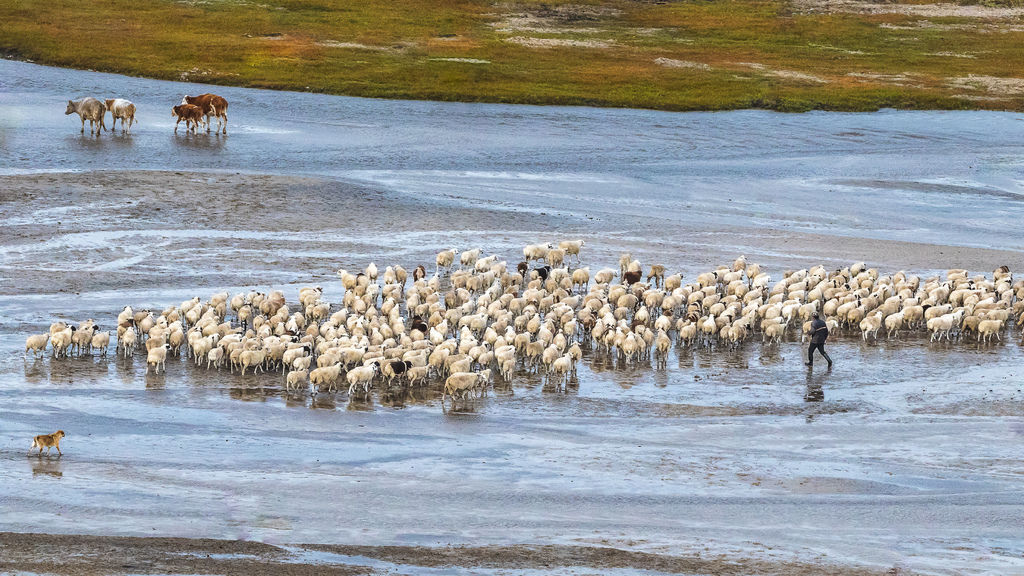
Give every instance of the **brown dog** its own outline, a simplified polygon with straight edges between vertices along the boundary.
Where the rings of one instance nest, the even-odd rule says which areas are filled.
[[[42,454],[44,446],[47,450],[47,455],[49,455],[51,448],[56,447],[60,455],[62,455],[59,445],[60,440],[65,436],[64,430],[59,430],[52,434],[35,436],[31,448],[30,446],[29,454],[34,447],[39,449],[38,454]]]

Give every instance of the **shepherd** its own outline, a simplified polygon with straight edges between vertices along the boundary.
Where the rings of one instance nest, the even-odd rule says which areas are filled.
[[[829,356],[825,351],[824,346],[829,333],[826,323],[820,317],[819,313],[814,313],[810,331],[811,331],[810,344],[808,350],[808,356],[805,365],[809,367],[813,367],[813,354],[815,350],[818,350],[828,363],[828,368],[833,367],[833,362]]]

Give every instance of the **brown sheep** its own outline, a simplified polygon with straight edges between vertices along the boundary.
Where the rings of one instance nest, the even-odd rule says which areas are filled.
[[[624,286],[625,285],[630,286],[635,283],[640,282],[643,276],[642,272],[636,272],[626,271],[622,276]]]

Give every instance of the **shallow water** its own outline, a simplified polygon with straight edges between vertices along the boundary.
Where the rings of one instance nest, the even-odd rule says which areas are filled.
[[[276,227],[259,225],[268,215],[244,203],[203,220],[205,208],[132,211],[133,174],[76,206],[4,198],[0,282],[0,530],[248,538],[275,543],[448,544],[587,543],[674,554],[691,552],[895,566],[939,574],[1024,572],[1024,502],[1022,346],[1018,331],[993,344],[930,342],[920,335],[863,343],[857,334],[839,334],[828,345],[837,367],[804,369],[798,341],[769,347],[753,340],[738,350],[676,348],[666,367],[624,366],[600,353],[588,353],[573,384],[561,393],[529,373],[496,385],[486,396],[444,413],[436,389],[353,401],[346,395],[283,394],[280,375],[234,376],[169,360],[166,374],[146,376],[143,359],[23,359],[21,342],[56,319],[95,318],[108,328],[123,305],[162,307],[222,290],[281,287],[292,300],[300,286],[322,281],[328,301],[341,300],[333,268],[399,261],[408,268],[450,243],[485,246],[515,261],[518,247],[540,234],[587,233],[590,265],[611,265],[622,246],[697,273],[692,261],[745,252],[767,263],[775,276],[819,249],[805,242],[762,246],[759,239],[803,232],[835,237],[999,248],[1019,259],[1023,250],[1020,115],[941,112],[783,115],[760,112],[706,114],[378,101],[216,87],[232,103],[228,136],[173,134],[167,107],[206,87],[0,62],[0,170],[7,173],[142,169],[315,175],[338,186],[296,186],[319,201],[342,198],[326,217],[314,208]],[[108,89],[139,104],[141,123],[132,136],[79,137],[77,120],[61,116],[64,99]],[[66,430],[64,458],[25,457],[32,434]],[[214,185],[200,177],[167,175],[185,205],[201,204],[195,189]],[[908,260],[896,246],[873,263],[888,271]],[[722,230],[730,225],[746,228],[743,246]],[[61,195],[74,190],[56,173],[52,185]],[[289,114],[271,113],[286,99]],[[469,213],[477,197],[488,204]]]
[[[761,111],[680,114],[653,111],[372,100],[166,82],[0,61],[0,173],[58,170],[212,170],[331,175],[411,194],[482,200],[493,205],[591,215],[631,215],[659,219],[697,221],[709,226],[759,227],[833,235],[1024,250],[1024,234],[1013,234],[1024,217],[1024,123],[1020,114],[984,112],[881,112],[870,114],[813,113],[788,115]],[[66,99],[115,94],[137,103],[139,123],[131,135],[80,136],[78,116],[63,116]],[[174,133],[170,109],[185,94],[215,91],[229,100],[229,135]],[[601,227],[607,233],[629,233],[611,223]]]

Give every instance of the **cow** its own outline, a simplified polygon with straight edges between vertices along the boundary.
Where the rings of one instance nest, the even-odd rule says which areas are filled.
[[[186,121],[186,132],[190,131],[195,132],[198,125],[202,120],[203,116],[202,111],[198,106],[187,104],[182,104],[172,107],[172,117],[176,117],[175,131],[176,133],[178,125],[182,120]]]
[[[122,120],[122,133],[130,133],[130,128],[135,122],[135,114],[136,108],[134,104],[127,100],[118,98],[116,99],[106,99],[105,102],[106,107],[110,112],[112,116],[112,122],[111,131],[115,131],[117,118]]]
[[[223,124],[223,134],[226,134],[227,118],[226,112],[228,107],[227,101],[222,97],[209,93],[196,96],[191,96],[185,95],[182,100],[181,104],[191,104],[199,107],[206,119],[207,133],[210,129],[210,116],[212,115],[218,119],[218,130],[214,132],[220,132]]]
[[[104,118],[106,111],[106,105],[98,99],[90,97],[86,97],[75,101],[69,100],[65,114],[68,115],[75,113],[79,114],[82,123],[82,127],[80,132],[84,134],[84,124],[86,120],[90,120],[90,134],[99,135],[101,130],[107,129],[104,123]]]

